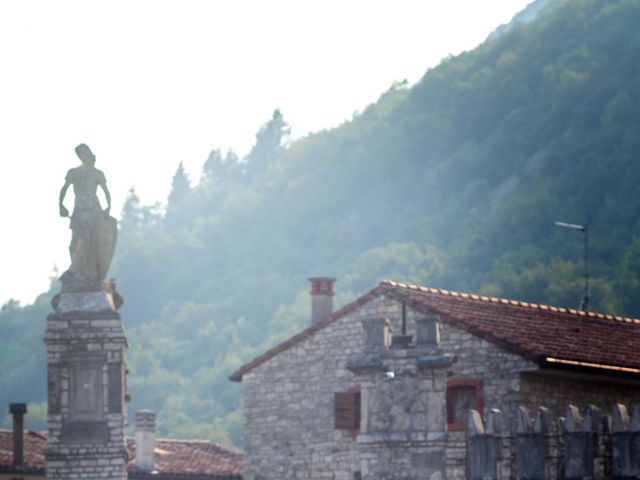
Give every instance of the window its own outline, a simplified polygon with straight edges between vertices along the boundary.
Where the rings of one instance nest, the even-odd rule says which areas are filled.
[[[446,397],[447,401],[447,430],[452,431],[458,431],[465,430],[469,411],[470,409],[474,409],[482,414],[483,409],[482,386],[482,380],[466,378],[455,378],[448,380]]]
[[[361,407],[361,393],[360,386],[350,388],[347,392],[340,392],[334,393],[334,420],[336,429],[340,429],[349,430],[356,434],[360,427]]]

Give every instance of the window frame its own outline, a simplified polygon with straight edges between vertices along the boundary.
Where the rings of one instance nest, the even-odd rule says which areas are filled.
[[[453,404],[453,393],[455,388],[460,387],[473,387],[475,394],[475,402],[474,409],[477,410],[482,416],[484,403],[483,392],[483,380],[467,377],[455,377],[447,380],[446,389],[446,409],[447,431],[465,431],[466,427],[466,423],[453,422],[454,415]]]
[[[334,429],[345,431],[347,435],[355,437],[360,433],[360,423],[362,419],[362,404],[361,387],[360,385],[356,385],[343,392],[334,392]],[[353,399],[353,404],[354,408],[353,412],[355,416],[350,426],[343,426],[345,427],[338,426],[336,416],[336,407],[337,403],[336,399],[338,395],[350,395]]]

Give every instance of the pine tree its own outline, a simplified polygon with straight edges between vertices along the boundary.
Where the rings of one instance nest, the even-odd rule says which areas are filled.
[[[179,205],[184,199],[189,192],[191,187],[189,178],[186,173],[182,162],[181,161],[172,179],[172,188],[168,198],[168,209]]]
[[[253,177],[264,172],[269,165],[275,163],[283,147],[285,146],[291,131],[291,127],[284,119],[283,115],[279,109],[275,109],[270,120],[262,126],[256,135],[256,142],[247,157],[248,165],[248,173]]]
[[[202,169],[202,181],[207,185],[215,182],[216,179],[220,179],[223,175],[225,166],[224,164],[225,162],[222,156],[220,149],[215,149],[210,152],[209,156]]]
[[[168,198],[166,214],[165,219],[168,225],[177,226],[180,222],[182,206],[183,206],[186,198],[190,192],[191,187],[189,178],[186,173],[181,161],[173,177],[172,184],[172,188]]]
[[[124,222],[129,219],[135,218],[139,209],[140,205],[140,197],[136,194],[134,185],[129,190],[128,195],[123,205],[122,212],[122,221]]]

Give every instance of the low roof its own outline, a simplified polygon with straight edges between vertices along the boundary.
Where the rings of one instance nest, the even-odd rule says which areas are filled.
[[[242,455],[228,450],[218,445],[208,441],[194,440],[177,440],[157,439],[155,453],[155,468],[154,479],[159,475],[192,476],[218,478],[222,479],[241,478],[242,474]],[[128,466],[129,475],[145,473],[135,467],[135,441],[128,437],[127,442],[130,460]]]
[[[607,371],[640,374],[640,320],[629,318],[500,298],[463,293],[384,280],[374,289],[336,312],[326,320],[310,327],[257,357],[234,372],[229,378],[234,381],[241,381],[243,375],[278,354],[297,344],[376,297],[385,296],[405,303],[416,311],[427,314],[439,314],[442,321],[464,330],[541,365],[571,366],[603,369]]]
[[[29,473],[44,476],[45,472],[46,461],[44,457],[44,450],[47,438],[45,433],[29,430],[24,432],[23,441],[23,457],[25,470],[25,474]],[[11,430],[4,429],[0,429],[0,472],[4,471],[11,470],[13,462],[13,435]]]
[[[135,468],[135,441],[127,437],[126,442],[129,454],[128,472],[131,477],[141,478],[147,475],[154,478],[189,478],[225,480],[240,480],[242,476],[242,455],[230,451],[208,441],[192,440],[176,440],[160,439],[156,440],[155,457],[155,472],[145,472]],[[46,470],[46,461],[44,455],[47,439],[46,433],[27,430],[24,435],[24,473],[31,473],[35,475],[44,475]],[[12,431],[7,429],[0,429],[0,473],[4,471],[12,471],[13,449]]]

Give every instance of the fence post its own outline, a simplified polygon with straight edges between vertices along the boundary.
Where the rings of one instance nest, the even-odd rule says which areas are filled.
[[[569,480],[573,479],[577,480],[590,479],[594,478],[594,462],[596,451],[597,431],[600,415],[599,409],[595,406],[589,405],[586,410],[584,418],[581,416],[577,407],[573,405],[568,405],[565,420],[565,426],[566,430],[565,439],[565,473],[564,478]]]
[[[621,404],[617,404],[614,408],[612,422],[612,466],[614,479],[628,479],[640,477],[640,405],[635,405],[631,419],[625,406]]]
[[[485,430],[480,413],[475,410],[470,410],[469,414],[467,427],[468,437],[468,478],[472,480],[498,480],[498,463],[501,444],[501,436],[503,428],[502,413],[495,409],[491,411],[488,419],[486,431]]]
[[[517,474],[516,478],[520,480],[544,480],[548,478],[546,461],[548,450],[549,416],[547,409],[541,406],[536,414],[535,421],[532,423],[529,411],[527,408],[521,406],[518,410],[517,417],[517,448],[516,452],[517,468]]]
[[[602,463],[603,479],[613,479],[613,455],[612,450],[613,446],[612,423],[612,415],[604,415],[602,419],[601,449],[602,455]]]

